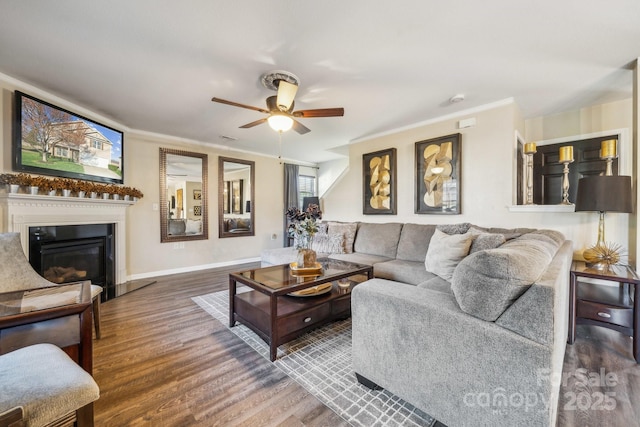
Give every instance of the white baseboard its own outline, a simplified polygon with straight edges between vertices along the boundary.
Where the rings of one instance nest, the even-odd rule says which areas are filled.
[[[167,270],[162,270],[145,273],[135,274],[127,276],[127,281],[131,281],[155,277],[188,272],[217,268],[243,264],[254,262],[260,262],[260,257],[256,257],[252,258],[244,259],[201,265],[193,266]]]

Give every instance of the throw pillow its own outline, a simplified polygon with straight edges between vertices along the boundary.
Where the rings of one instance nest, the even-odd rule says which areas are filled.
[[[200,233],[201,231],[201,221],[195,220],[191,220],[187,219],[185,233],[189,234],[193,234]]]
[[[332,234],[330,235],[326,233],[316,233],[313,239],[312,244],[312,249],[319,253],[344,253],[344,234]]]
[[[467,256],[474,236],[470,233],[449,235],[437,229],[436,229],[430,241],[425,260],[425,266],[426,270],[437,275],[446,280],[451,281],[455,269],[459,262]]]
[[[471,225],[470,223],[460,223],[458,224],[445,224],[437,225],[436,228],[442,232],[450,235],[453,234],[465,234],[470,229]]]
[[[322,233],[327,234],[328,232],[328,224],[325,222],[318,222],[317,225],[318,229],[317,233]]]
[[[469,255],[479,251],[484,250],[493,249],[499,247],[506,242],[505,236],[501,234],[482,233],[475,236],[470,248]]]
[[[456,269],[451,282],[451,288],[458,304],[463,311],[474,316],[487,321],[494,321],[540,277],[548,267],[553,257],[561,244],[541,232],[527,234],[517,239],[511,240],[498,248],[478,252],[465,258]]]
[[[353,246],[357,230],[357,223],[350,223],[328,222],[328,234],[340,234],[344,235],[344,253],[353,253]]]

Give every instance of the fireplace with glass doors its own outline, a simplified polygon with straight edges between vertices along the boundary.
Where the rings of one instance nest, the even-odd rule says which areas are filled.
[[[49,281],[60,284],[90,279],[92,283],[103,287],[101,298],[102,302],[115,297],[115,243],[114,224],[90,224],[84,225],[42,226],[29,228],[29,261],[35,270]]]

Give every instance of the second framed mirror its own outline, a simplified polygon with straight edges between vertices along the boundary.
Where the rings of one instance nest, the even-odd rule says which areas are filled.
[[[219,234],[220,238],[232,237],[251,236],[255,235],[254,173],[255,162],[251,161],[224,157],[219,157],[218,172],[218,202]]]

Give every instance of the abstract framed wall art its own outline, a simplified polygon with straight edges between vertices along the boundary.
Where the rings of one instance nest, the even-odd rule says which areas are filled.
[[[363,214],[388,214],[395,215],[397,207],[396,148],[392,148],[375,152],[369,153],[363,155]]]
[[[461,133],[415,142],[416,179],[415,188],[415,214],[461,214]]]

